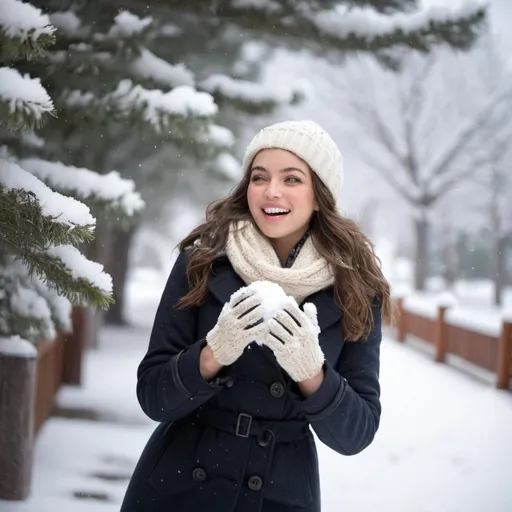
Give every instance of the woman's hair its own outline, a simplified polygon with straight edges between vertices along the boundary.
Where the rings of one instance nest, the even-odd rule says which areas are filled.
[[[381,302],[383,318],[392,323],[393,311],[390,295],[390,287],[381,270],[380,262],[374,251],[373,246],[354,221],[343,217],[337,212],[333,196],[317,175],[311,171],[314,192],[320,210],[314,213],[310,223],[309,233],[317,250],[332,266],[334,273],[334,293],[335,301],[342,311],[342,329],[344,337],[353,341],[366,337],[373,327],[372,303],[375,299]],[[187,266],[187,276],[191,290],[179,300],[178,306],[183,308],[200,305],[204,299],[210,274],[214,259],[224,250],[227,240],[230,224],[242,220],[252,220],[247,200],[247,190],[250,180],[250,167],[241,182],[233,190],[228,197],[211,203],[207,208],[205,222],[193,230],[179,245],[180,251],[193,247]]]

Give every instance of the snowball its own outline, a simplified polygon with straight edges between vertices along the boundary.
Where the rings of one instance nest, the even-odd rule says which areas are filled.
[[[247,286],[246,290],[253,292],[261,298],[264,311],[263,316],[263,321],[267,322],[272,318],[273,318],[276,312],[291,303],[296,303],[295,298],[287,296],[283,289],[278,284],[268,281],[256,281]],[[262,340],[255,340],[256,344],[262,345]],[[236,296],[240,291],[239,289],[232,297],[236,300]]]

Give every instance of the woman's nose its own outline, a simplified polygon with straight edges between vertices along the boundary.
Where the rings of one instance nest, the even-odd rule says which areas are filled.
[[[279,183],[278,183],[274,181],[270,181],[265,191],[265,195],[267,199],[279,197],[281,196],[281,189]]]

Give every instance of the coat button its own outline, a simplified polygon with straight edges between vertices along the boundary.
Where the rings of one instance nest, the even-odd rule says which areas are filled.
[[[277,398],[281,398],[284,394],[284,387],[282,383],[279,382],[275,382],[271,384],[270,388],[270,392],[273,397]]]
[[[193,471],[192,476],[194,481],[198,482],[202,482],[206,480],[206,473],[204,469],[200,468],[195,468]]]
[[[272,441],[274,436],[273,432],[271,430],[265,429],[262,433],[258,438],[258,443],[261,447],[265,447],[269,445]]]
[[[231,388],[234,384],[234,379],[231,377],[230,377],[226,379],[225,383],[225,387],[227,388]]]
[[[250,476],[248,480],[248,486],[251,490],[256,491],[257,491],[261,490],[263,483],[262,479],[260,477],[256,476]]]

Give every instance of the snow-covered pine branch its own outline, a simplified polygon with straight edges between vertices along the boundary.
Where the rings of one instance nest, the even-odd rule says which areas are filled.
[[[101,175],[88,169],[65,165],[59,162],[52,162],[34,158],[20,160],[18,165],[41,180],[53,189],[96,207],[106,210],[112,215],[132,217],[144,208],[144,202],[135,190],[135,184],[133,180],[123,179],[117,171],[112,171],[105,175]]]
[[[182,63],[173,65],[165,60],[158,57],[153,53],[146,49],[142,49],[140,56],[135,59],[129,66],[129,71],[132,76],[148,80],[156,84],[169,88],[177,87],[182,85],[193,87],[195,84],[193,73]]]
[[[407,44],[421,50],[430,48],[434,43],[445,42],[457,47],[466,47],[469,41],[473,41],[473,32],[471,28],[477,22],[483,20],[486,6],[481,2],[467,2],[459,7],[433,7],[409,13],[381,14],[370,8],[349,8],[342,6],[336,10],[314,13],[309,16],[311,23],[318,29],[320,37],[329,39],[333,44],[346,44],[349,48],[354,46],[363,51],[373,51],[395,45],[399,43]]]
[[[84,231],[88,233],[93,231],[95,224],[95,220],[86,205],[76,200],[53,191],[32,174],[24,170],[16,163],[0,159],[0,188],[3,198],[8,195],[17,196],[19,191],[25,192],[26,196],[32,199],[30,203],[39,209],[41,216],[62,229],[71,233],[78,233]],[[82,242],[90,237],[84,235],[84,237],[78,237],[73,241]],[[2,210],[6,202],[1,201],[0,206]]]
[[[277,87],[270,87],[257,83],[244,80],[234,79],[226,75],[218,74],[213,74],[208,77],[199,84],[200,88],[212,94],[217,103],[228,102],[232,103],[239,109],[250,112],[263,112],[270,110],[281,104],[291,104],[295,99],[295,92],[289,88]]]
[[[0,5],[0,62],[7,62],[20,59],[29,60],[40,57],[48,47],[55,43],[55,28],[50,23],[49,17],[33,6],[19,0],[1,0]]]
[[[85,303],[93,304],[103,308],[107,307],[113,302],[112,295],[112,277],[105,273],[102,265],[87,259],[76,247],[69,245],[55,245],[40,251],[34,251],[34,256],[38,261],[38,266],[44,270],[43,281],[50,284],[59,293],[66,297],[74,304]]]
[[[1,248],[19,259],[27,266],[29,273],[38,275],[47,283],[75,303],[82,300],[104,307],[111,302],[111,288],[110,277],[102,273],[94,263],[87,260],[70,244],[76,244],[92,240],[95,221],[87,206],[76,200],[53,191],[33,175],[25,171],[15,163],[0,159],[0,230],[3,234]]]
[[[180,86],[166,92],[156,89],[150,90],[134,84],[131,80],[126,79],[119,82],[116,90],[101,98],[97,98],[91,92],[70,91],[64,94],[60,103],[67,108],[75,110],[78,116],[81,112],[93,109],[108,120],[128,121],[136,125],[145,124],[149,125],[157,135],[172,139],[181,139],[193,132],[199,127],[210,122],[217,112],[218,108],[211,95],[205,92],[199,92],[188,86]]]
[[[2,290],[0,297],[0,336],[5,337],[13,335],[19,335],[25,339],[34,342],[53,339],[56,333],[51,310],[46,300],[31,285],[30,277],[25,268],[14,261],[10,260],[5,266],[0,266],[0,290]]]
[[[214,17],[222,22],[230,22],[250,29],[262,36],[268,35],[300,40],[303,46],[313,43],[321,43],[317,49],[324,55],[326,49],[372,53],[403,46],[424,52],[439,44],[447,44],[455,48],[467,49],[474,41],[478,29],[485,17],[487,5],[480,1],[472,1],[456,7],[433,7],[411,12],[380,13],[370,6],[379,4],[379,0],[366,2],[370,7],[359,8],[353,5],[357,2],[339,2],[339,7],[335,9],[324,8],[329,2],[308,2],[304,0],[293,2],[286,2],[255,0],[235,0],[222,2],[222,7],[218,8],[218,2],[203,0],[190,0],[185,4],[179,3],[175,6],[170,3],[168,8],[182,11],[186,9],[198,16]],[[310,45],[314,52],[314,44]]]
[[[37,127],[41,126],[48,116],[54,116],[55,114],[53,103],[45,89],[42,85],[39,78],[31,78],[27,75],[22,76],[17,70],[6,67],[0,67],[0,126],[5,126],[11,129],[18,130]]]

